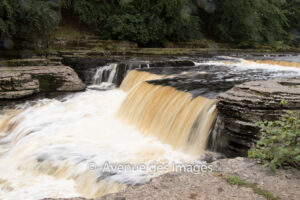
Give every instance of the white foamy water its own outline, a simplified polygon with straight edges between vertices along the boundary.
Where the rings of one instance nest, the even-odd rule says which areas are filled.
[[[241,58],[226,56],[217,56],[220,58],[225,60],[215,61],[199,62],[201,63],[195,62],[196,67],[197,66],[206,65],[216,66],[220,66],[230,67],[234,69],[232,70],[244,70],[248,69],[259,70],[259,69],[263,70],[267,72],[285,72],[285,74],[289,73],[295,75],[295,73],[300,75],[300,68],[286,66],[282,66],[274,64],[258,63],[254,61],[248,60]],[[283,74],[281,73],[277,73],[277,77],[281,77]]]
[[[135,184],[144,183],[154,176],[159,176],[159,172],[135,170],[127,172],[105,173],[101,169],[107,160],[110,163],[151,163],[155,161],[163,163],[181,162],[194,160],[195,158],[174,150],[170,146],[158,142],[155,138],[145,137],[134,128],[119,121],[115,116],[126,94],[118,89],[104,92],[88,91],[68,98],[63,102],[52,100],[41,100],[37,105],[30,107],[13,117],[9,116],[0,116],[0,133],[0,199],[14,200],[18,199],[27,200],[34,200],[48,197],[63,198],[82,196],[88,198],[97,197],[110,192],[116,192],[123,188],[125,184]],[[94,166],[91,171],[91,164]]]
[[[93,85],[98,85],[103,82],[112,83],[113,83],[117,70],[117,68],[118,64],[114,63],[115,64],[106,65],[108,66],[99,67],[96,72],[93,78]],[[108,80],[105,80],[106,79]]]

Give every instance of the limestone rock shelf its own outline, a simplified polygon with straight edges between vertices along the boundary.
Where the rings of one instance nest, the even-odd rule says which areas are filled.
[[[219,101],[217,106],[224,124],[223,123],[224,130],[220,131],[218,136],[218,141],[222,141],[222,143],[216,144],[218,151],[222,151],[229,156],[246,155],[247,151],[259,136],[259,131],[255,124],[259,120],[279,120],[287,110],[300,111],[300,79],[282,79],[280,80],[257,81],[247,82],[236,86],[230,90],[218,96]],[[285,101],[287,104],[282,105],[280,101]]]
[[[13,67],[0,67],[0,99],[4,100],[24,98],[39,92],[63,92],[80,91],[85,89],[85,86],[79,78],[73,69],[67,66],[15,66]]]

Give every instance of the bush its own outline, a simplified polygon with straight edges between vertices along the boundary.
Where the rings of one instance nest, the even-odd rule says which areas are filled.
[[[263,161],[264,166],[269,166],[272,172],[274,172],[276,168],[280,167],[284,164],[288,164],[300,170],[300,113],[293,112],[289,111],[288,114],[284,115],[282,119],[277,121],[272,121],[258,122],[257,124],[260,128],[261,137],[254,148],[249,151],[249,157],[253,158],[257,158]]]

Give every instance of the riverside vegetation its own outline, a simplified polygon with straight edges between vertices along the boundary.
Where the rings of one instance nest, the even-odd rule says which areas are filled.
[[[255,148],[251,149],[249,152],[249,157],[253,158],[257,158],[262,160],[265,166],[270,166],[271,171],[275,172],[276,168],[281,167],[285,164],[288,164],[300,170],[300,150],[299,146],[300,140],[300,113],[289,111],[281,120],[271,121],[258,122],[257,124],[261,130],[261,135],[260,139],[257,143]]]
[[[13,0],[1,0],[0,5],[0,39],[4,48],[9,48],[11,41],[20,41],[39,46],[47,47],[51,30],[56,27],[59,21],[59,14],[62,9],[68,9],[103,39],[124,40],[136,42],[139,46],[150,47],[156,46],[160,47],[167,41],[176,42],[180,41],[197,40],[208,38],[220,42],[226,42],[237,48],[260,48],[264,46],[279,47],[290,46],[299,47],[300,33],[300,25],[298,21],[300,17],[300,0],[243,0],[239,1],[231,0],[168,0],[164,1],[154,0],[115,0],[111,1],[105,0],[27,0],[23,1]]]

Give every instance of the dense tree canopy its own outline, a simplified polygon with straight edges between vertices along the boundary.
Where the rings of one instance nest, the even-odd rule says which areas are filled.
[[[220,42],[233,43],[243,47],[254,47],[257,45],[269,45],[285,43],[292,45],[299,45],[300,37],[300,0],[163,0],[52,0],[0,0],[0,40],[3,41],[9,38],[17,38],[27,41],[31,41],[37,38],[45,38],[50,29],[56,25],[57,19],[55,6],[71,10],[83,22],[88,25],[94,30],[104,39],[108,39],[127,40],[134,41],[143,46],[158,45],[164,40],[175,41],[182,41],[192,39],[199,39],[203,35]]]
[[[281,41],[286,39],[286,34],[285,30],[288,25],[288,21],[286,15],[286,10],[283,9],[284,1],[281,2],[277,0],[216,0],[216,11],[210,16],[210,26],[212,26],[213,34],[219,41],[237,43],[242,46],[251,46],[257,44],[271,44],[276,41]]]
[[[300,45],[300,19],[300,0],[287,0],[287,3],[285,8],[288,12],[287,16],[289,20],[289,24],[290,26],[288,30],[289,38],[292,44],[297,45],[297,44]]]
[[[15,39],[30,42],[36,41],[38,39],[45,39],[46,35],[47,35],[49,30],[55,26],[57,22],[57,15],[55,11],[51,2],[43,0],[1,0],[0,5],[0,41],[11,39]]]
[[[99,0],[92,0],[88,1],[84,0],[63,0],[63,7],[73,9],[75,13],[79,16],[82,21],[94,27],[100,34],[103,38],[108,39],[131,40],[143,45],[157,42],[164,39],[175,40],[184,40],[190,38],[198,38],[201,36],[200,27],[200,20],[198,16],[194,15],[195,11],[192,7],[191,1],[183,0],[117,0],[113,1]]]

